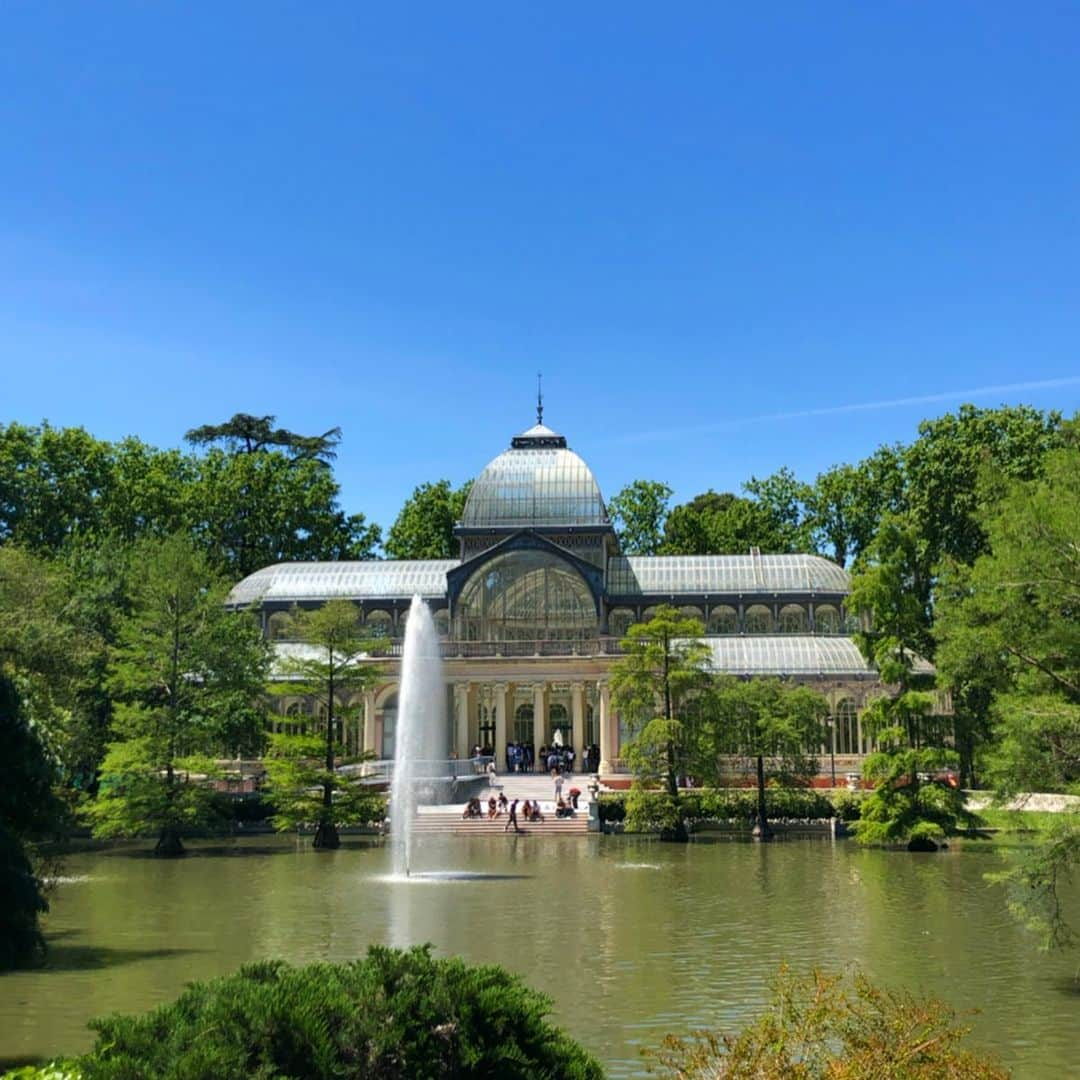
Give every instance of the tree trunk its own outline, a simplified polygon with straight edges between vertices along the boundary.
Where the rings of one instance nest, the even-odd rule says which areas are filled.
[[[332,822],[320,822],[316,830],[313,842],[314,849],[333,850],[340,848],[340,839],[336,825]]]
[[[773,833],[768,823],[765,796],[765,787],[763,755],[759,754],[756,759],[757,763],[757,821],[752,832],[754,839],[764,842],[772,839]]]
[[[162,857],[179,857],[186,854],[179,832],[174,826],[162,826],[154,851],[154,855]]]

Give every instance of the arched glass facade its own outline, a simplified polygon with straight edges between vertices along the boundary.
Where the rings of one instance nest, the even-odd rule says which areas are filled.
[[[585,640],[597,635],[597,612],[592,593],[582,577],[558,557],[544,551],[514,551],[497,556],[482,566],[466,583],[455,606],[454,617],[455,637],[467,641],[562,641]]]

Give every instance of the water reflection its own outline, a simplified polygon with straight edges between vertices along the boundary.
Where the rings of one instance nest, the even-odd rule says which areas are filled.
[[[656,1045],[664,1034],[705,1026],[737,1028],[768,998],[770,980],[783,960],[799,970],[860,964],[874,979],[940,994],[961,1010],[980,1008],[975,1035],[1025,1078],[1068,1076],[1080,1053],[1080,995],[1071,991],[1075,959],[1043,955],[1004,911],[1001,895],[982,880],[997,858],[951,851],[938,856],[893,855],[820,840],[761,845],[727,843],[674,845],[630,838],[498,837],[421,837],[415,855],[422,880],[394,881],[389,851],[365,844],[314,854],[304,842],[258,840],[272,858],[219,852],[173,863],[96,853],[69,856],[63,875],[89,879],[57,886],[47,926],[55,967],[0,977],[0,1057],[15,1058],[77,1051],[89,1044],[86,1019],[112,1010],[135,1011],[174,998],[188,980],[221,974],[255,958],[280,957],[296,963],[357,958],[372,942],[402,946],[432,942],[438,953],[507,966],[555,1001],[555,1018],[607,1062],[613,1077],[642,1074],[640,1048]]]

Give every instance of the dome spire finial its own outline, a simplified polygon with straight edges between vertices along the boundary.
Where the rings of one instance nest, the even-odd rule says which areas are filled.
[[[537,424],[540,425],[543,423],[543,408],[542,385],[542,373],[537,372],[537,382]]]

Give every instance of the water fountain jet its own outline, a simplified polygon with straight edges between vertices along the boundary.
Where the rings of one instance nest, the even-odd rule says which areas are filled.
[[[447,734],[445,718],[446,692],[442,674],[442,663],[438,636],[429,607],[417,594],[412,600],[406,627],[402,658],[395,744],[395,758],[390,791],[391,836],[394,852],[394,874],[411,878],[412,863],[413,824],[417,810],[420,782],[438,780],[432,773],[432,763],[447,761]]]

